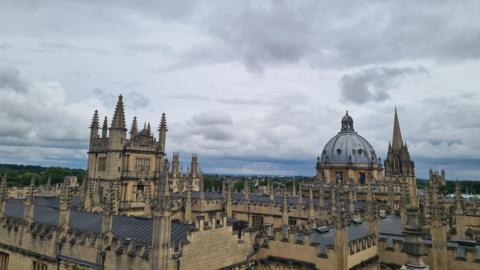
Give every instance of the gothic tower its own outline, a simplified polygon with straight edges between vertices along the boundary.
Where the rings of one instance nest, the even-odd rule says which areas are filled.
[[[408,149],[407,144],[403,142],[398,117],[397,111],[395,108],[394,122],[392,142],[389,145],[388,149],[387,156],[384,162],[385,178],[390,181],[399,181],[407,184],[410,194],[409,194],[412,198],[416,197],[416,189],[413,188],[416,180],[414,170],[414,163],[410,156]]]

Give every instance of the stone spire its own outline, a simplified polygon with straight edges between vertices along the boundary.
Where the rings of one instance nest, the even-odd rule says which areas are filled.
[[[226,214],[228,218],[231,218],[232,216],[232,186],[230,182],[227,187],[226,202]]]
[[[134,115],[131,127],[130,134],[131,135],[130,138],[132,139],[136,136],[138,132],[138,128],[137,117],[135,116]]]
[[[2,179],[0,186],[0,217],[4,216],[5,212],[6,201],[8,196],[7,177],[6,173],[5,173]]]
[[[300,209],[304,208],[303,207],[304,202],[303,198],[303,194],[302,187],[303,183],[301,183],[299,187],[298,198],[298,204]]]
[[[102,138],[105,139],[107,138],[108,126],[108,121],[107,116],[105,116],[102,128]]]
[[[283,239],[286,239],[288,236],[289,222],[288,224],[289,218],[289,214],[288,216],[289,209],[289,205],[287,195],[287,189],[288,188],[284,187],[283,192],[282,212],[282,235]]]
[[[167,126],[166,114],[164,113],[162,113],[159,129],[158,128],[159,134],[159,150],[162,152],[166,152],[166,132],[168,131]]]
[[[46,191],[49,192],[51,191],[51,175],[49,175],[47,181],[46,187]]]
[[[351,215],[354,215],[355,213],[355,205],[353,193],[353,186],[351,185],[350,184],[348,192],[349,198],[349,211]]]
[[[112,120],[111,129],[126,129],[125,120],[124,108],[123,99],[122,95],[119,95],[115,110],[114,115]]]
[[[458,180],[456,181],[455,190],[455,214],[460,215],[464,214],[463,213],[462,199],[461,190],[460,184]]]
[[[246,177],[244,177],[244,192],[245,200],[247,200],[248,202],[249,198],[249,185],[248,178]]]
[[[369,180],[367,190],[367,195],[365,219],[368,224],[368,226],[369,234],[373,234],[377,235],[377,215],[375,207],[375,202],[373,196],[372,188],[372,184]]]
[[[422,258],[425,254],[425,248],[422,237],[423,233],[423,229],[419,221],[419,211],[417,207],[408,207],[407,212],[408,217],[407,219],[408,223],[404,227],[403,234],[405,235],[404,250],[408,257],[407,262],[400,268],[403,270],[426,270],[430,268],[424,263]]]
[[[336,269],[343,270],[348,269],[348,235],[347,228],[348,222],[344,204],[343,195],[343,190],[339,190],[339,194],[335,197],[335,187],[332,190],[332,196],[335,200],[332,199],[332,209],[334,215],[336,232],[335,241],[335,251],[337,258],[337,265]],[[333,205],[337,206],[333,209]]]
[[[90,127],[91,131],[90,139],[91,138],[98,138],[99,120],[98,110],[95,110],[93,115]]]
[[[292,191],[292,196],[296,196],[297,195],[296,188],[296,182],[295,178],[293,178]]]
[[[430,228],[430,232],[432,239],[432,243],[434,243],[432,246],[433,265],[433,269],[438,270],[447,270],[447,229],[443,203],[440,198],[440,193],[438,189],[440,183],[437,181],[431,181],[432,199],[432,215]]]
[[[186,188],[187,192],[185,204],[185,222],[191,224],[192,222],[192,179],[190,176],[186,176],[184,177],[188,177],[186,181]]]
[[[29,190],[24,202],[24,220],[28,223],[32,223],[33,221],[34,200],[35,196],[34,197],[35,180],[35,176],[32,176],[30,185]]]
[[[319,191],[319,209],[322,211],[325,207],[324,190],[325,192],[324,188],[324,184],[322,184],[324,183],[320,184]]]
[[[171,236],[171,196],[168,183],[168,174],[169,168],[168,160],[164,160],[164,169],[161,172],[161,176],[157,184],[156,204],[153,216],[152,254],[152,269],[159,270],[165,270],[170,269],[169,264],[171,260],[171,253],[170,255],[171,248],[170,244]]]
[[[198,183],[200,191],[200,201],[203,205],[203,201],[205,200],[205,183],[204,181],[202,172],[199,170],[200,171],[198,175],[199,179]],[[191,176],[193,180],[193,178],[191,175],[190,178]]]
[[[389,142],[389,146],[386,159],[384,161],[385,176],[388,178],[392,176],[401,176],[403,181],[412,181],[415,175],[414,170],[414,163],[410,157],[407,146],[403,141],[400,129],[400,126],[398,118],[397,110],[395,108],[393,135],[391,145]]]
[[[386,187],[388,187],[388,209],[391,214],[395,209],[395,207],[394,202],[395,204],[394,197],[394,184],[392,183]]]
[[[408,197],[407,184],[405,183],[401,183],[401,197],[400,201],[401,207],[400,212],[402,225],[405,225],[407,222],[407,209],[409,206],[409,201]]]
[[[66,235],[69,226],[70,208],[69,186],[69,185],[67,176],[64,180],[64,181],[61,186],[61,189],[59,201],[59,219],[58,223],[61,228],[60,237],[62,239],[66,237]]]
[[[113,184],[110,184],[108,190],[105,194],[106,195],[103,199],[102,216],[102,222],[100,235],[98,236],[97,243],[97,249],[102,252],[110,248],[112,244],[113,236],[112,230],[113,210],[113,202],[114,198],[112,197],[113,189]]]
[[[392,141],[392,148],[395,150],[400,150],[404,146],[401,134],[399,121],[398,119],[397,110],[395,107],[394,124],[393,134]]]
[[[311,220],[313,221],[315,217],[315,210],[313,194],[312,188],[313,187],[309,186],[309,212],[308,217],[309,215],[309,220]]]

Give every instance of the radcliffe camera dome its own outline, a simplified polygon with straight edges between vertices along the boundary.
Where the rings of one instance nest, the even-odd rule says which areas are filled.
[[[328,164],[336,164],[340,165],[345,164],[378,164],[377,157],[375,151],[368,141],[354,131],[353,122],[353,118],[349,115],[347,111],[345,116],[341,119],[341,130],[338,134],[328,141],[323,150],[321,156],[321,163]]]

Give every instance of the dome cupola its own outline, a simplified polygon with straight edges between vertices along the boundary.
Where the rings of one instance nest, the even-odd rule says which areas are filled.
[[[341,123],[341,132],[354,132],[353,123],[353,118],[348,114],[348,110],[347,109],[345,116],[342,118]]]
[[[353,118],[349,115],[348,110],[341,120],[341,131],[327,142],[323,149],[320,160],[321,163],[326,164],[335,164],[339,165],[356,164],[362,164],[371,165],[378,164],[378,160],[375,151],[368,141],[358,134],[353,127]]]

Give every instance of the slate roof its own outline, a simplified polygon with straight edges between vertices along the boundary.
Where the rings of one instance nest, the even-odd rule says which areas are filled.
[[[249,199],[251,203],[264,203],[266,204],[270,202],[270,195],[265,194],[253,193],[249,193]],[[221,199],[222,194],[219,192],[204,192],[205,199],[210,200],[217,200]],[[245,195],[242,193],[232,193],[232,202],[240,202],[245,200]],[[289,204],[294,206],[298,205],[299,196],[287,196],[287,200]],[[365,201],[356,201],[355,204],[355,209],[365,209]],[[276,204],[283,204],[283,195],[275,195],[274,200]],[[192,199],[200,199],[200,192],[192,192]],[[304,197],[303,200],[304,207],[308,207],[309,203],[309,199]],[[185,196],[180,193],[173,193],[173,198],[179,198]],[[331,205],[329,200],[325,200],[325,207],[330,209]],[[314,198],[314,203],[315,207],[319,207],[319,202],[318,198]]]
[[[112,232],[114,236],[120,239],[127,239],[134,242],[150,245],[152,240],[153,222],[151,218],[146,218],[119,216],[112,216]],[[102,214],[74,210],[70,210],[69,225],[72,230],[84,233],[96,234],[100,233],[102,224]],[[35,200],[36,204],[34,208],[34,221],[39,224],[50,226],[58,226],[59,210],[53,207],[46,207],[46,205],[53,206],[58,206],[58,201],[48,199],[46,200]],[[185,224],[177,222],[172,222],[171,231],[171,241],[176,244],[186,240],[188,231],[195,225]],[[23,219],[24,213],[24,209],[23,200],[17,199],[7,200],[5,215],[12,218],[19,219]]]
[[[336,232],[336,228],[331,228],[328,232],[324,233],[320,233],[316,232],[312,233],[311,238],[312,243],[320,245],[320,254],[326,254],[326,249],[335,245]],[[360,224],[350,224],[347,228],[348,238],[348,242],[354,241],[362,238],[368,236],[368,229],[366,223]]]

